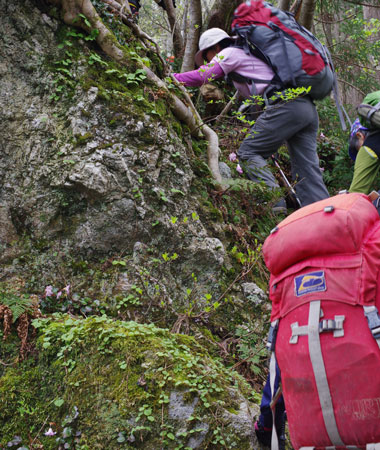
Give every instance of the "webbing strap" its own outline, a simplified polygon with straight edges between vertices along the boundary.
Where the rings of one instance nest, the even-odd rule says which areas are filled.
[[[295,77],[290,64],[288,52],[286,46],[284,34],[283,30],[278,26],[275,24],[271,22],[268,23],[268,24],[272,30],[280,36],[280,39],[282,44],[283,52],[283,56],[285,57],[286,63],[286,67],[288,72],[288,76],[293,86],[295,86]],[[289,79],[285,81],[289,82]]]
[[[364,309],[364,313],[367,319],[370,330],[380,349],[380,319],[377,308],[374,306],[364,306],[363,309]]]
[[[380,450],[380,443],[371,443],[366,445],[366,450]]]
[[[275,351],[272,351],[271,355],[270,364],[270,384],[271,392],[272,400],[275,394],[274,390],[276,374],[276,362]],[[279,445],[277,433],[275,423],[275,407],[273,407],[272,410],[272,414],[273,424],[272,429],[271,446],[271,450],[279,450]]]
[[[367,115],[367,119],[370,121],[373,114],[379,110],[380,110],[380,102],[378,103],[370,109]]]
[[[344,446],[338,430],[335,418],[331,396],[321,349],[319,331],[320,301],[312,301],[310,304],[308,325],[309,331],[308,337],[309,351],[320,402],[325,425],[327,433],[331,441],[334,446]]]
[[[328,332],[332,331],[335,338],[344,336],[344,328],[343,324],[346,316],[340,315],[336,315],[334,319],[326,319],[319,322],[319,333]],[[291,324],[292,334],[290,340],[290,344],[297,344],[299,336],[304,336],[308,335],[309,329],[307,325],[299,326],[298,322],[296,322]]]

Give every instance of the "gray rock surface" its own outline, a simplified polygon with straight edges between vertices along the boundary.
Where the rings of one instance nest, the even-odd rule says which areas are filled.
[[[193,151],[188,144],[189,137],[162,102],[160,114],[152,112],[151,85],[140,89],[142,101],[120,91],[115,96],[102,75],[103,67],[98,67],[96,74],[88,60],[93,47],[78,39],[71,50],[71,63],[61,64],[70,57],[62,46],[63,24],[35,7],[44,3],[30,0],[0,1],[0,27],[2,31],[0,54],[0,279],[4,280],[19,276],[27,266],[35,271],[34,288],[44,292],[44,286],[53,284],[56,277],[64,278],[57,270],[57,266],[74,267],[79,260],[87,271],[87,260],[113,267],[111,263],[119,261],[123,270],[99,283],[105,299],[116,304],[115,295],[126,296],[140,279],[146,282],[147,307],[142,310],[144,314],[160,304],[172,321],[189,310],[187,291],[193,293],[191,311],[207,323],[208,314],[201,314],[206,292],[213,295],[209,309],[222,292],[221,278],[231,266],[228,260],[228,243],[223,242],[222,231],[217,234],[201,207],[201,193],[194,187],[195,175],[192,168]],[[246,436],[247,448],[256,448],[249,434],[252,424],[252,413],[239,398],[240,410],[226,414],[224,422]],[[252,283],[247,283],[237,290],[227,304],[233,312],[246,298],[255,304],[263,301],[262,292]],[[181,393],[173,392],[170,398],[169,415],[174,420],[185,421],[196,404],[184,402]],[[202,430],[189,438],[188,448],[200,448],[209,428],[203,419],[195,426]],[[222,334],[223,319],[218,318],[217,330]],[[225,164],[223,177],[230,178],[230,169]]]

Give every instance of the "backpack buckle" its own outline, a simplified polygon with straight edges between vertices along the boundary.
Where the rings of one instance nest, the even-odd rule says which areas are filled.
[[[335,316],[334,321],[333,319],[329,319],[320,321],[319,328],[320,333],[323,332],[329,331],[333,331],[333,336],[336,337],[343,337],[344,335],[344,329],[343,325],[345,318],[345,316],[341,315],[343,316]]]
[[[380,319],[377,308],[374,306],[364,306],[364,313],[367,319],[369,327],[373,336],[376,340],[380,338]]]

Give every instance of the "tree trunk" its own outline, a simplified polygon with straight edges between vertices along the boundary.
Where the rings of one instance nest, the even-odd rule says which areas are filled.
[[[187,34],[186,30],[188,30],[189,26],[189,15],[188,17],[189,10],[189,6],[190,0],[185,0],[185,3],[183,7],[184,8],[183,12],[181,28],[182,33],[183,37],[183,44],[184,48],[186,48],[187,42]]]
[[[189,7],[189,15],[188,30],[186,38],[186,44],[185,48],[183,61],[181,69],[181,72],[189,71],[194,69],[194,56],[197,50],[201,27],[202,27],[202,19],[201,0],[191,0]]]
[[[290,9],[291,0],[279,0],[278,5],[279,9],[283,10],[284,11],[289,11]]]
[[[371,19],[376,19],[380,21],[380,7],[363,6],[363,16],[366,21],[368,21]],[[369,59],[369,65],[373,66],[373,67],[376,72],[376,80],[380,83],[380,65],[379,58],[378,54],[376,55],[372,55]],[[380,41],[380,31],[379,33],[374,34],[369,38],[371,42]]]
[[[313,20],[316,4],[316,0],[303,0],[302,6],[299,19],[299,23],[303,26],[309,30],[311,30],[313,24]]]
[[[180,28],[179,24],[177,22],[177,18],[175,9],[172,0],[163,0],[165,5],[165,10],[166,10],[169,23],[173,38],[173,48],[175,57],[180,58],[183,56],[184,46]]]
[[[207,23],[207,29],[215,27],[220,28],[224,30],[229,34],[231,30],[231,25],[233,14],[233,12],[239,4],[244,2],[241,0],[216,0],[210,12],[209,18],[204,22]]]

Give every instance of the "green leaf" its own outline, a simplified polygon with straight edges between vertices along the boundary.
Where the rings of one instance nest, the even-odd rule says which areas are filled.
[[[91,24],[87,18],[84,14],[80,13],[78,16],[82,18],[85,24],[89,27],[91,27]]]
[[[180,194],[184,196],[185,196],[185,193],[183,191],[173,188],[172,187],[171,192],[174,194]]]
[[[106,74],[119,73],[119,70],[115,69],[109,69],[105,71]]]
[[[117,265],[126,266],[126,262],[121,260],[114,260],[113,262],[112,260],[112,265]]]

